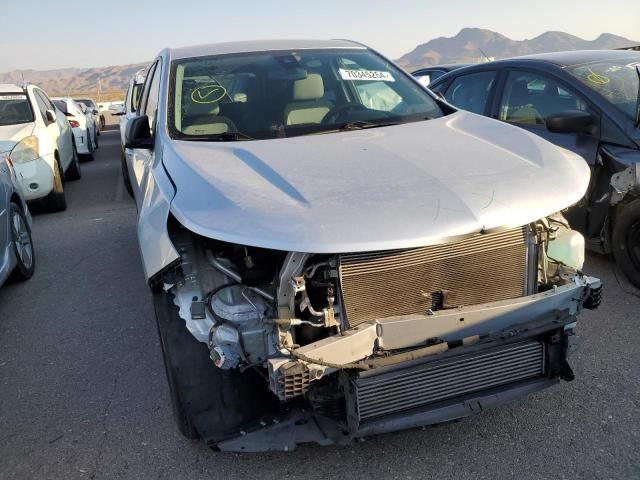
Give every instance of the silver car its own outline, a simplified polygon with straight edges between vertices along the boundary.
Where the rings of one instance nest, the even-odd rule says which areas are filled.
[[[26,203],[16,182],[16,176],[11,159],[7,156],[1,156],[0,162],[0,286],[10,277],[15,280],[27,280],[33,275],[35,268],[35,261],[33,244],[31,234],[31,216]]]
[[[581,199],[589,183],[589,170],[579,157],[518,128],[453,108],[433,95],[391,61],[358,43],[347,41],[283,40],[230,43],[162,50],[148,71],[137,116],[129,121],[125,134],[126,165],[138,210],[137,232],[144,270],[152,291],[174,413],[181,432],[190,438],[201,436],[210,446],[231,451],[290,450],[300,443],[343,444],[365,436],[441,422],[467,415],[575,378],[567,359],[574,346],[578,313],[599,304],[601,282],[583,273],[584,238],[571,229],[560,212]]]

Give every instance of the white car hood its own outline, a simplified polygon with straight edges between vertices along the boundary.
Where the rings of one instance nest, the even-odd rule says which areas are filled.
[[[0,153],[9,152],[19,141],[28,136],[33,132],[35,124],[32,122],[30,123],[25,123],[13,125],[4,125],[0,126]]]
[[[187,228],[203,236],[234,243],[288,251],[334,253],[406,248],[441,243],[461,236],[499,228],[521,226],[570,206],[583,197],[589,182],[590,170],[581,158],[519,128],[466,112],[459,112],[439,119],[374,129],[269,140],[215,143],[205,142],[171,141],[162,153],[165,167],[177,188],[170,212]]]

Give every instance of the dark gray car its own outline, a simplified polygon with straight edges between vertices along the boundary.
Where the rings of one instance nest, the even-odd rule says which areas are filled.
[[[26,203],[15,182],[15,174],[11,160],[7,157],[0,160],[0,286],[10,277],[16,280],[26,280],[32,276],[35,268],[34,251],[31,234],[31,217]]]
[[[639,97],[640,51],[588,51],[562,52],[528,56],[476,65],[449,72],[428,87],[444,95],[447,101],[457,107],[516,125],[580,155],[591,167],[592,177],[586,196],[566,214],[572,226],[586,237],[592,250],[613,254],[619,266],[636,286],[640,287],[640,127],[640,101]]]

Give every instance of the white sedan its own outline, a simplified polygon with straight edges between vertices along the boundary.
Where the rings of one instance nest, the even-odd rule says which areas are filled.
[[[53,102],[58,109],[67,117],[72,128],[78,153],[84,156],[88,160],[93,160],[93,153],[97,146],[97,141],[96,124],[94,120],[86,116],[84,107],[71,98],[61,98],[53,98]]]
[[[0,84],[0,157],[9,156],[14,166],[18,184],[26,200],[43,199],[49,210],[58,211],[66,209],[67,204],[64,189],[64,180],[78,180],[81,175],[80,166],[73,139],[72,131],[65,116],[57,110],[43,90],[33,85]]]

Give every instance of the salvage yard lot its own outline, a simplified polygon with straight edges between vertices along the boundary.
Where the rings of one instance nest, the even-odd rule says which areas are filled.
[[[585,270],[604,281],[604,303],[598,311],[584,311],[579,322],[579,350],[571,357],[577,380],[498,409],[446,425],[371,438],[349,447],[304,446],[295,452],[241,455],[215,453],[200,442],[188,442],[174,426],[150,296],[141,269],[135,230],[135,207],[124,189],[120,175],[119,137],[116,131],[104,132],[94,162],[83,164],[83,182],[67,184],[69,210],[60,214],[34,215],[37,274],[27,283],[5,285],[0,291],[0,478],[95,479],[120,478],[222,479],[269,478],[402,478],[640,478],[640,349],[637,345],[640,319],[640,292],[627,285],[606,257],[589,255]]]

